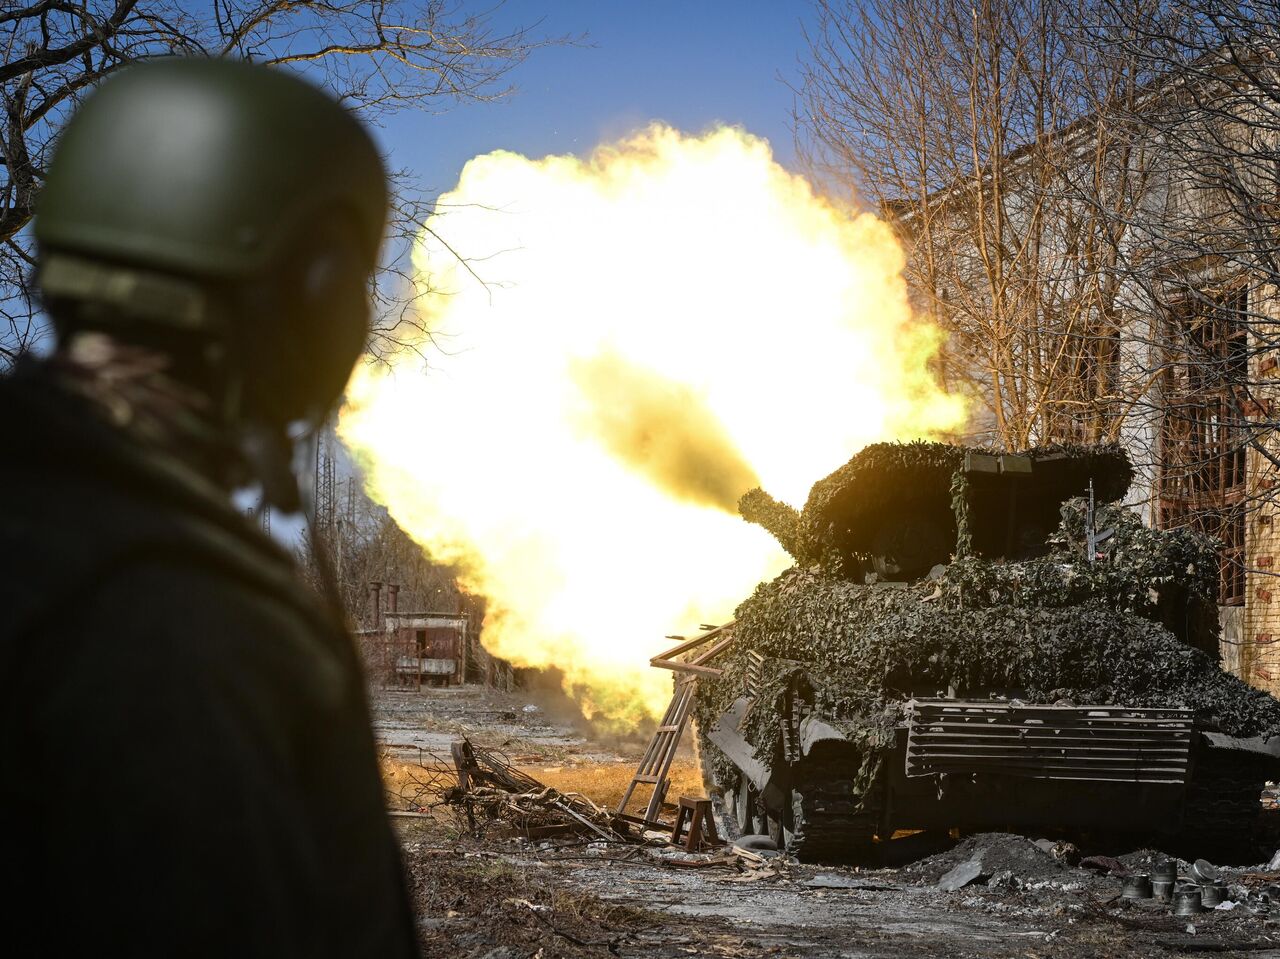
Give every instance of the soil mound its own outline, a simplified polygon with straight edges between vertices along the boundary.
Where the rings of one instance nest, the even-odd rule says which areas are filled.
[[[977,861],[981,867],[978,882],[1009,873],[1022,884],[1047,880],[1061,879],[1070,869],[1024,836],[1006,833],[980,833],[967,838],[950,850],[902,868],[902,875],[915,883],[934,885],[959,865]]]

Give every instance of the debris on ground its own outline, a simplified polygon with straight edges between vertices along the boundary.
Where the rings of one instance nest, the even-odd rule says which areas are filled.
[[[1122,877],[1128,875],[1130,869],[1125,863],[1115,858],[1103,855],[1096,855],[1083,858],[1078,863],[1079,867],[1105,875],[1117,876]]]
[[[819,874],[801,883],[805,888],[828,889],[844,889],[873,892],[899,890],[900,886],[890,883],[837,874]]]
[[[944,892],[953,892],[980,879],[983,874],[983,866],[981,854],[973,859],[960,863],[947,872],[937,883],[937,888]]]
[[[458,784],[444,794],[444,801],[461,810],[471,835],[477,837],[495,824],[527,839],[544,839],[557,836],[593,834],[607,841],[643,842],[642,838],[633,825],[578,793],[562,793],[517,769],[495,753],[473,745],[468,739],[453,743],[452,753]]]
[[[778,854],[778,847],[776,841],[766,835],[749,834],[738,837],[733,844],[735,849],[749,851],[757,854],[766,853]]]
[[[1192,879],[1196,882],[1202,885],[1216,883],[1220,873],[1219,869],[1204,859],[1197,859],[1192,865],[1189,871]]]
[[[1081,857],[1079,849],[1075,844],[1065,841],[1056,841],[1048,839],[1038,839],[1033,842],[1037,847],[1048,853],[1055,859],[1067,865],[1073,866],[1079,863]]]
[[[708,852],[692,852],[670,845],[670,827],[627,825],[633,835],[604,837],[565,814],[558,803],[574,786],[549,791],[540,762],[522,743],[504,757],[505,734],[488,736],[482,727],[472,745],[465,794],[447,740],[437,753],[412,755],[402,747],[388,782],[388,801],[405,815],[395,818],[411,880],[423,953],[469,959],[606,956],[682,959],[687,956],[872,957],[895,955],[904,940],[920,956],[967,955],[1011,959],[1051,955],[1057,959],[1164,959],[1189,952],[1255,954],[1280,947],[1280,871],[1262,853],[1251,867],[1219,867],[1220,903],[1203,911],[1183,918],[1172,914],[1173,902],[1122,899],[1122,873],[1156,874],[1171,857],[1157,849],[1128,850],[1095,843],[1074,851],[1056,838],[993,833],[953,840],[941,833],[919,833],[886,842],[877,868],[806,866],[767,848],[725,846]],[[611,814],[601,806],[617,799],[615,775],[606,792],[582,789],[595,810],[586,817],[608,831]],[[979,878],[950,893],[937,888],[943,875],[978,858]],[[571,828],[532,838],[514,822],[523,816],[530,827],[546,821]],[[1180,882],[1189,882],[1194,858],[1173,863]],[[467,793],[479,828],[473,834],[466,820]],[[627,780],[635,766],[607,759]]]
[[[458,784],[456,769],[449,757],[422,748],[399,744],[383,744],[380,759],[388,807],[393,813],[425,815],[446,802],[446,797]]]
[[[616,953],[620,945],[640,939],[662,919],[644,909],[611,902],[546,881],[544,876],[494,858],[473,857],[456,860],[422,859],[409,850],[408,861],[410,878],[424,954],[486,957],[589,956]]]
[[[1019,835],[1004,833],[981,833],[967,838],[952,849],[924,859],[903,869],[903,874],[922,884],[940,885],[947,876],[953,884],[969,876],[953,889],[981,878],[1008,872],[1023,884],[1063,879],[1067,869],[1065,863],[1031,840]]]

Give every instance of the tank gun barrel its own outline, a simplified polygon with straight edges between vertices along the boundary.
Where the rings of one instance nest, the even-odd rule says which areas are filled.
[[[777,500],[758,486],[744,494],[739,501],[738,507],[740,515],[747,521],[761,526],[771,533],[789,554],[798,561],[803,561],[803,554],[801,530],[801,516],[798,510]]]

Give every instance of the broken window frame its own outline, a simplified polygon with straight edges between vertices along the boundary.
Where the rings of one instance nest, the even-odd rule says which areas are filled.
[[[1242,280],[1173,299],[1166,314],[1167,340],[1159,431],[1155,521],[1160,530],[1188,526],[1221,540],[1219,605],[1243,606],[1246,594],[1245,503],[1247,492],[1247,426],[1242,409],[1248,382],[1248,287]]]

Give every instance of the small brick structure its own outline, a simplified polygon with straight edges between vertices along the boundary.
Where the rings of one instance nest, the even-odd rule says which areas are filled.
[[[457,686],[469,683],[510,691],[515,687],[515,671],[510,663],[491,654],[481,645],[479,624],[461,603],[454,611],[429,611],[403,612],[398,609],[400,586],[394,583],[386,584],[386,609],[383,608],[383,583],[375,581],[368,584],[372,628],[356,630],[355,641],[363,661],[367,680],[372,686],[412,688]]]
[[[381,614],[381,628],[360,631],[358,640],[370,680],[378,684],[416,687],[461,685],[466,679],[471,640],[469,619],[466,615],[437,612],[387,612]]]
[[[515,687],[515,673],[510,663],[492,655],[480,644],[478,634],[467,615],[441,612],[388,612],[383,614],[381,628],[362,630],[356,633],[356,640],[363,660],[368,681],[375,686],[395,686],[411,688],[457,686],[470,682],[508,691]]]

